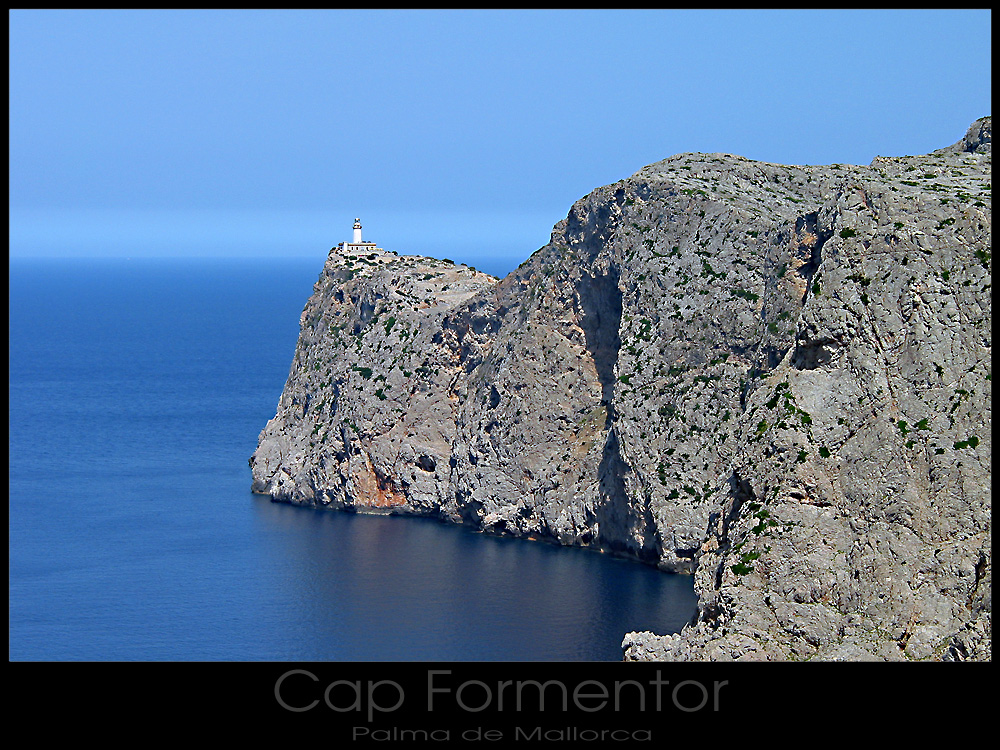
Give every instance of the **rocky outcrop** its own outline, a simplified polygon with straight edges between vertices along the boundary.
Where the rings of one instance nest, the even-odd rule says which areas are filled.
[[[984,117],[955,146],[922,156],[878,157],[868,166],[783,167],[722,154],[684,154],[653,164],[576,202],[547,244],[502,281],[449,261],[382,254],[351,256],[332,251],[302,315],[300,339],[285,390],[251,460],[254,490],[285,502],[365,512],[430,514],[487,531],[597,548],[696,577],[698,620],[675,635],[627,634],[625,659],[985,659],[990,657],[991,120]]]

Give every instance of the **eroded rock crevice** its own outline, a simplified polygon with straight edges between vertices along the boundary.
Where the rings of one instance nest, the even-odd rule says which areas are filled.
[[[620,332],[622,312],[622,294],[619,284],[619,275],[615,267],[610,267],[607,273],[595,275],[583,273],[577,285],[577,298],[580,311],[580,326],[584,332],[587,350],[593,362],[601,388],[601,403],[608,407],[608,428],[614,419],[614,401],[616,378],[616,367],[621,346]]]
[[[622,458],[619,439],[613,427],[608,434],[598,472],[600,503],[595,510],[599,533],[597,540],[598,544],[616,553],[626,553],[644,562],[656,564],[662,556],[662,543],[648,502],[627,491],[626,477],[632,470]]]

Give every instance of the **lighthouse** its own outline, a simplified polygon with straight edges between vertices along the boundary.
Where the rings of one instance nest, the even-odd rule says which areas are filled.
[[[382,248],[377,247],[376,243],[362,240],[362,225],[359,218],[356,218],[353,227],[353,232],[352,241],[348,242],[342,242],[336,247],[337,251],[343,255],[354,256],[369,256],[373,254],[381,254],[385,252]]]

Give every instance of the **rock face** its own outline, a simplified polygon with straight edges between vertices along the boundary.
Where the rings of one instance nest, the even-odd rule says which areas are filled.
[[[551,241],[502,281],[449,261],[384,254],[352,257],[332,251],[303,313],[298,347],[275,417],[266,425],[251,461],[254,490],[280,501],[354,511],[432,515],[488,531],[598,548],[694,576],[700,613],[680,634],[630,633],[623,643],[626,659],[706,660],[875,659],[989,659],[991,631],[990,437],[991,373],[991,119],[983,118],[955,146],[921,156],[875,159],[870,166],[784,167],[722,154],[680,154],[578,200],[552,233]]]

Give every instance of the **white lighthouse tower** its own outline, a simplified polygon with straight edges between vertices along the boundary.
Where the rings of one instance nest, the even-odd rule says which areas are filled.
[[[353,234],[352,241],[339,243],[337,250],[344,255],[356,256],[376,254],[381,254],[385,252],[382,248],[377,247],[376,243],[362,240],[362,226],[359,218],[356,218],[353,227]]]

